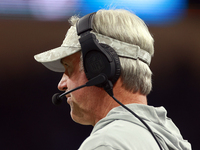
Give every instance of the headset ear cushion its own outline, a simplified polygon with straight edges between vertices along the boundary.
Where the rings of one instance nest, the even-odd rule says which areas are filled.
[[[114,85],[120,76],[121,72],[121,67],[119,58],[116,52],[113,48],[106,44],[100,43],[98,44],[109,54],[112,59],[113,61],[114,59],[114,65],[115,63],[114,68],[114,72],[115,70],[114,76],[110,77],[110,79],[109,79],[113,84]]]

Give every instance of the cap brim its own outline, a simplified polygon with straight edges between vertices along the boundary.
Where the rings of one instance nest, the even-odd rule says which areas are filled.
[[[64,72],[65,70],[65,69],[61,62],[61,59],[71,55],[81,50],[81,48],[79,47],[74,47],[63,46],[47,51],[44,52],[36,55],[34,56],[35,60],[41,63],[46,67],[51,70],[57,72]]]

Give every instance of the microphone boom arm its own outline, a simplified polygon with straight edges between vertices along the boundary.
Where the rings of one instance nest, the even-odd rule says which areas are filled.
[[[87,86],[92,86],[102,84],[108,80],[106,76],[103,74],[101,74],[91,79],[85,84],[77,87],[69,91],[65,92],[61,94],[57,93],[52,96],[52,102],[54,105],[58,105],[62,103],[61,102],[64,100],[64,96],[72,92]]]

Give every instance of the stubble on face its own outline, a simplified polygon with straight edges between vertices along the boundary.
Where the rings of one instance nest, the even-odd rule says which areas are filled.
[[[104,94],[106,94],[101,88],[94,86],[90,86],[92,87],[85,87],[76,91],[73,92],[68,95],[68,99],[67,101],[70,106],[71,109],[70,114],[73,120],[78,123],[86,125],[94,125],[94,122],[96,122],[96,120],[100,119],[99,113],[101,106],[101,96],[102,98]],[[80,64],[81,64],[80,59],[80,53],[76,53],[63,59],[62,62],[65,66],[66,72],[65,70],[65,74],[68,76],[66,81],[67,87],[67,91],[72,90],[72,89],[85,84],[88,80],[83,69]]]

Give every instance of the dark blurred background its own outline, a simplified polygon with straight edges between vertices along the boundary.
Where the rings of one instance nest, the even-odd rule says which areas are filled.
[[[68,20],[69,16],[76,14],[81,16],[104,7],[110,1],[58,0],[57,1],[51,0],[31,0],[27,1],[21,0],[0,0],[0,66],[1,70],[0,77],[0,120],[0,149],[5,150],[42,150],[46,149],[51,150],[56,150],[77,149],[85,138],[90,134],[92,127],[77,124],[72,121],[69,114],[70,110],[68,105],[65,101],[59,106],[54,106],[51,102],[51,98],[54,93],[58,92],[57,85],[62,75],[61,73],[52,72],[34,60],[33,56],[38,53],[60,46],[69,27]],[[199,0],[180,0],[166,1],[161,6],[161,1],[150,0],[148,5],[145,1],[137,2],[133,0],[133,2],[128,1],[123,3],[128,5],[122,7],[132,10],[146,22],[155,40],[155,54],[151,66],[153,73],[153,91],[148,97],[149,104],[155,106],[164,106],[168,111],[168,115],[175,123],[179,128],[184,138],[188,140],[192,145],[193,149],[200,147],[199,139],[200,129],[199,130],[200,122],[200,100],[199,96],[200,92],[200,10],[200,4]],[[120,1],[116,1],[115,7],[121,6]],[[150,4],[157,4],[157,6],[151,6]]]

